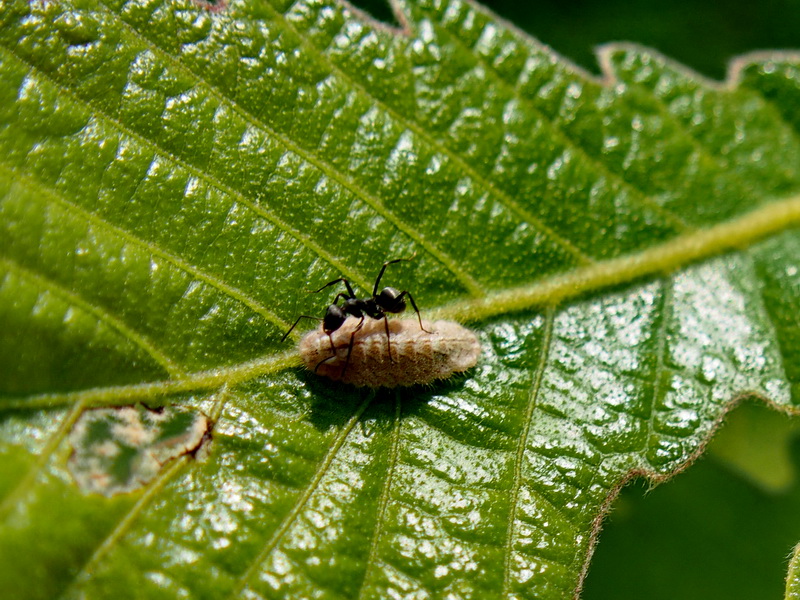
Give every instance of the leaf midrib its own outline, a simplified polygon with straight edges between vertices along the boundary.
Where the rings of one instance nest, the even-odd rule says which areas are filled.
[[[668,274],[697,261],[735,249],[742,250],[764,237],[800,225],[800,194],[768,204],[734,219],[704,230],[695,231],[635,254],[600,262],[524,286],[512,288],[478,299],[470,299],[426,311],[429,317],[478,322],[502,315],[548,306],[554,306],[568,299],[632,281],[651,275]],[[232,366],[193,373],[179,380],[167,380],[123,386],[102,387],[61,394],[45,394],[5,399],[0,405],[7,410],[50,408],[80,402],[89,407],[117,404],[123,401],[147,400],[154,403],[169,394],[209,389],[225,384],[234,386],[256,378],[297,366],[300,360],[295,349],[281,354],[272,354]]]
[[[636,253],[601,262],[541,280],[531,284],[512,288],[478,299],[457,302],[433,311],[432,316],[439,318],[453,318],[465,321],[479,321],[505,314],[524,311],[539,306],[550,306],[574,297],[632,281],[649,275],[668,274],[697,261],[732,250],[744,249],[763,238],[800,225],[800,194],[764,205],[748,213],[706,229],[694,231]]]

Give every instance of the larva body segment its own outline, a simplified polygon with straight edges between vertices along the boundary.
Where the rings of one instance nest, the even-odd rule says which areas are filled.
[[[421,322],[428,332],[422,330],[417,319],[389,319],[390,342],[393,361],[389,357],[384,321],[367,319],[356,333],[349,361],[343,376],[351,335],[361,319],[350,317],[332,335],[336,356],[332,357],[331,341],[321,328],[310,332],[300,340],[299,352],[306,367],[320,375],[349,384],[374,388],[405,386],[430,383],[438,379],[445,379],[457,372],[463,372],[475,365],[480,353],[480,346],[476,337],[471,331],[452,321]]]

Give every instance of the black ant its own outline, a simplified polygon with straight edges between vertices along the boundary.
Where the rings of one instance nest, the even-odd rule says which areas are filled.
[[[356,334],[362,327],[366,316],[384,320],[390,362],[394,362],[392,358],[387,314],[398,314],[404,312],[407,306],[405,299],[406,295],[418,317],[420,328],[424,331],[431,333],[423,327],[419,310],[410,291],[401,291],[391,287],[385,287],[378,294],[378,288],[387,266],[400,262],[413,260],[413,256],[409,258],[396,259],[384,263],[375,282],[372,296],[368,298],[357,298],[349,281],[345,278],[338,278],[311,292],[317,293],[330,286],[340,282],[344,283],[348,293],[341,292],[336,295],[332,304],[328,306],[324,318],[301,315],[281,339],[281,343],[285,340],[301,319],[306,318],[321,321],[323,330],[330,338],[332,356],[318,363],[315,371],[320,365],[336,356],[336,351],[332,337],[332,333],[339,329],[350,315],[361,320],[350,336],[347,358],[342,373],[343,377],[348,365]],[[337,305],[340,299],[344,300],[342,306]]]

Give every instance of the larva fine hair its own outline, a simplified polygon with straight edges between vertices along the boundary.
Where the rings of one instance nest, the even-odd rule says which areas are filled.
[[[361,319],[349,317],[340,328],[331,333],[336,356],[333,355],[330,338],[321,328],[307,333],[299,343],[299,353],[306,367],[319,375],[361,387],[379,388],[427,384],[439,379],[446,379],[456,373],[465,371],[476,365],[480,352],[480,345],[474,333],[455,322],[442,320],[433,322],[423,321],[424,332],[417,319],[394,319],[389,321],[390,343],[392,356],[390,360],[384,321],[368,319],[356,333],[348,362],[347,357],[351,335]]]

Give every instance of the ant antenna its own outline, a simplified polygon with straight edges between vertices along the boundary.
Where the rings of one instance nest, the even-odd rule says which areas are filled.
[[[344,283],[351,297],[355,297],[355,294],[348,279],[341,277],[327,283],[320,288],[316,290],[306,290],[307,293],[319,293],[324,289],[330,286],[340,282]]]
[[[380,281],[385,271],[387,266],[400,262],[408,261],[412,261],[416,256],[416,251],[411,257],[407,258],[401,258],[388,261],[383,264],[378,276],[375,282],[373,290],[373,297],[377,295]]]
[[[324,320],[322,318],[305,315],[300,315],[293,324],[290,328],[283,336],[280,341],[283,342],[288,336],[291,332],[303,318],[316,320],[320,322]]]

